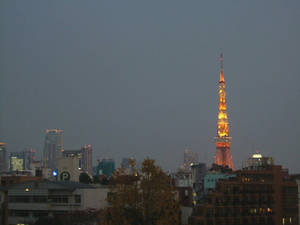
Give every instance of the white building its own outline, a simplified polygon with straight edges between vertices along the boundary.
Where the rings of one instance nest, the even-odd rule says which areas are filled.
[[[10,213],[8,219],[8,224],[27,224],[35,222],[40,216],[48,216],[63,215],[71,212],[87,210],[97,210],[107,206],[106,198],[109,190],[107,187],[100,186],[96,186],[74,182],[57,182],[45,180],[43,181],[33,181],[16,184],[10,187],[8,191],[8,209]]]

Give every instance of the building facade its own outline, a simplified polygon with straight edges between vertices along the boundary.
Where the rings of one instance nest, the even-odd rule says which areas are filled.
[[[57,129],[47,129],[46,132],[44,147],[43,156],[43,167],[48,168],[55,170],[57,166],[57,159],[61,157],[61,151],[63,150],[64,146],[63,134],[63,130]]]
[[[86,145],[81,148],[82,149],[76,150],[62,150],[62,157],[65,158],[78,158],[79,160],[79,164],[78,168],[83,172],[87,172],[91,177],[93,173],[92,159],[94,158],[92,156],[93,150],[91,145]]]
[[[29,170],[33,169],[31,166],[34,161],[35,157],[35,151],[32,149],[28,150],[19,152],[13,152],[9,153],[9,171],[18,171]]]
[[[7,220],[8,216],[7,203],[7,188],[5,187],[0,186],[0,224],[3,225],[8,225],[8,221]]]
[[[264,165],[254,168],[246,168],[236,172],[236,177],[231,178],[217,182],[215,190],[207,193],[206,198],[206,202],[198,206],[194,210],[193,215],[190,219],[190,223],[194,225],[254,225],[258,224],[273,225],[284,225],[291,224],[298,225],[297,184],[290,177],[287,170],[277,165]]]
[[[197,164],[198,164],[199,160],[198,159],[198,154],[196,152],[192,152],[191,149],[187,148],[185,148],[184,153],[184,163],[183,165],[184,169],[189,170],[190,170],[192,165]]]
[[[228,179],[232,177],[236,177],[236,174],[232,173],[224,173],[217,171],[211,171],[206,174],[204,178],[204,192],[207,193],[216,189],[216,185],[219,180],[224,180]]]
[[[6,172],[7,170],[7,159],[6,144],[2,142],[0,142],[0,172]]]
[[[100,161],[97,168],[97,176],[101,175],[105,175],[108,178],[112,175],[115,169],[115,163],[113,159],[104,159]]]
[[[207,172],[206,164],[204,163],[198,163],[200,164],[195,164],[191,166],[191,176],[193,188],[193,205],[195,205],[199,203],[204,197],[204,178]]]
[[[39,217],[46,216],[54,216],[68,214],[77,211],[77,212],[89,209],[90,210],[97,210],[107,206],[106,198],[108,192],[108,188],[100,186],[99,187],[75,182],[53,182],[44,180],[46,181],[35,181],[16,184],[10,187],[8,191],[8,207],[9,213],[8,220],[8,224],[33,224]]]
[[[300,224],[300,174],[294,174],[293,176],[292,174],[292,179],[295,180],[298,186],[298,221],[299,219],[298,223]]]
[[[234,166],[231,151],[231,138],[229,135],[229,126],[227,109],[226,96],[226,92],[225,90],[226,86],[223,71],[224,73],[223,66],[223,55],[222,53],[220,57],[221,67],[220,71],[219,88],[219,100],[218,113],[217,132],[217,136],[215,137],[216,145],[216,153],[214,159],[214,163],[221,166],[226,166],[234,170]]]
[[[57,164],[57,180],[66,181],[74,181],[79,182],[79,177],[82,172],[81,166],[80,163],[80,159],[76,157],[61,157],[63,158],[59,158]]]

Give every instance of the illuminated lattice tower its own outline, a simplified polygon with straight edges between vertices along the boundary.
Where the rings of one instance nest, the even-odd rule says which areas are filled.
[[[234,169],[234,166],[230,147],[231,143],[231,138],[229,135],[229,125],[227,112],[226,97],[226,93],[225,88],[226,88],[224,76],[223,71],[223,54],[221,54],[220,59],[221,68],[220,70],[219,91],[219,104],[218,119],[217,136],[215,137],[216,145],[216,153],[214,157],[214,163],[218,165],[224,166],[228,166],[229,168]]]

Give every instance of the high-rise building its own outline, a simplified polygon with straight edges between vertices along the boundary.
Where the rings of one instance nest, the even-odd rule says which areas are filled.
[[[83,168],[91,177],[93,174],[93,153],[92,155],[93,151],[92,146],[89,144],[82,147],[83,155]]]
[[[90,144],[84,146],[79,150],[62,150],[62,156],[65,157],[75,157],[79,159],[79,166],[80,170],[85,172],[92,176],[93,172],[92,161],[92,155],[93,149],[92,151],[92,147]]]
[[[6,172],[7,170],[7,157],[6,148],[6,144],[2,142],[0,142],[0,172]]]
[[[183,164],[184,169],[190,169],[190,168],[193,164],[197,164],[198,162],[198,154],[194,152],[192,152],[189,148],[185,148],[184,153],[184,166]]]
[[[35,150],[31,149],[29,150],[27,152],[27,150],[19,152],[13,152],[9,153],[9,171],[15,171],[32,170],[31,165],[34,161],[35,157]]]
[[[45,139],[43,157],[43,166],[46,168],[56,169],[57,159],[61,157],[61,149],[62,151],[64,147],[63,134],[63,130],[57,129],[47,129],[46,131],[46,135]]]
[[[226,166],[234,170],[234,166],[231,151],[230,144],[231,146],[231,138],[229,135],[229,126],[227,110],[226,99],[226,93],[225,88],[226,88],[224,76],[223,71],[223,54],[221,54],[220,58],[221,70],[220,68],[219,90],[219,104],[218,109],[217,136],[215,137],[216,145],[216,153],[214,159],[214,163],[221,166]]]
[[[97,168],[97,176],[101,175],[105,175],[108,178],[112,175],[115,169],[115,163],[113,159],[104,159],[100,161]]]

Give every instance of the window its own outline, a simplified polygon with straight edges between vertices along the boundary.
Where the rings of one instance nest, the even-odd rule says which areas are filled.
[[[33,217],[44,217],[48,216],[48,212],[47,211],[37,210],[35,211],[33,211]]]
[[[52,195],[54,196],[49,196],[49,201],[53,203],[58,203],[62,204],[64,203],[68,203],[68,196],[66,195]]]
[[[75,203],[76,203],[80,204],[81,202],[81,196],[79,195],[75,195]]]
[[[34,203],[43,203],[47,202],[47,196],[33,196],[32,201]]]
[[[8,201],[12,203],[26,203],[30,202],[30,196],[9,196]]]
[[[29,215],[29,211],[21,210],[11,210],[10,213],[11,216],[18,217],[28,217]]]

